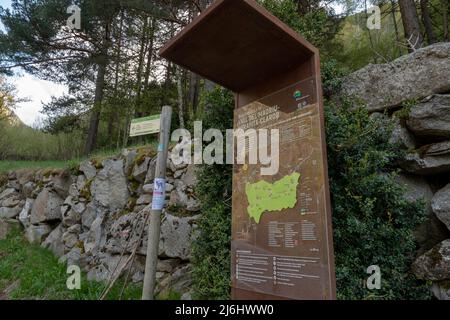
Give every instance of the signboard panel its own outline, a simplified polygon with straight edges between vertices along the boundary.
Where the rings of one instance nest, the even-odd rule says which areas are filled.
[[[261,176],[261,165],[235,165],[233,179],[232,265],[232,285],[235,291],[241,294],[233,294],[235,298],[254,298],[253,293],[267,295],[268,298],[303,299],[330,299],[334,297],[334,280],[331,223],[327,208],[326,168],[324,168],[325,153],[322,134],[320,104],[316,77],[312,77],[235,110],[235,129],[278,129],[280,137],[280,167],[278,173],[272,176]],[[266,147],[265,143],[260,142],[259,147]],[[249,291],[249,296],[241,293]]]
[[[133,137],[145,135],[157,133],[159,133],[160,129],[160,115],[154,115],[147,117],[134,119],[131,121],[130,130],[130,137]]]
[[[336,295],[330,201],[328,185],[326,150],[319,54],[319,50],[253,0],[230,1],[226,0],[215,0],[213,4],[204,11],[161,49],[160,55],[234,92],[236,105],[234,129],[278,129],[280,134],[280,168],[278,173],[272,176],[261,175],[261,165],[235,165],[233,179],[232,256],[232,299],[334,299]],[[258,146],[266,147],[267,143]]]

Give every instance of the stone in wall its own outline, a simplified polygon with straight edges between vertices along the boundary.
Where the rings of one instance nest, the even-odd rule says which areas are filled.
[[[441,138],[450,139],[450,94],[434,95],[411,108],[406,123],[409,130],[419,137],[426,138]]]
[[[441,142],[428,145],[421,148],[416,152],[408,154],[405,158],[401,165],[403,169],[411,173],[422,175],[429,175],[441,173],[450,172],[450,141]]]
[[[36,224],[44,222],[53,221],[62,219],[61,214],[61,207],[64,201],[60,196],[48,188],[44,188],[44,189],[38,196],[33,206],[31,213],[30,220],[31,224]]]
[[[442,242],[416,259],[412,267],[414,273],[417,277],[421,279],[435,281],[439,281],[450,280],[450,239]]]
[[[450,184],[447,185],[447,186],[437,192],[434,196],[432,200],[432,207],[433,211],[436,215],[447,227],[450,231]]]
[[[403,56],[390,63],[382,64],[371,64],[362,69],[355,72],[345,78],[342,90],[339,94],[349,95],[354,96],[361,101],[366,104],[369,111],[381,111],[386,108],[390,108],[402,105],[406,101],[414,99],[420,99],[436,93],[441,93],[450,91],[450,42],[433,45],[420,49],[408,55]]]
[[[424,200],[427,216],[427,220],[416,229],[414,235],[420,246],[419,254],[423,253],[442,241],[448,238],[450,234],[443,224],[438,220],[432,209],[433,190],[429,184],[422,176],[418,176],[402,173],[397,177],[397,181],[406,188],[405,198],[411,201]]]
[[[91,186],[91,193],[94,200],[104,207],[108,208],[112,211],[123,209],[127,203],[129,196],[127,181],[123,169],[123,160],[108,159],[103,161],[103,168],[97,174]]]

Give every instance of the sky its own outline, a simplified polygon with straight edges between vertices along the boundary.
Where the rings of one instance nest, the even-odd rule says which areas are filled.
[[[41,80],[27,73],[19,71],[17,75],[8,79],[16,86],[16,87],[19,98],[27,99],[29,101],[19,103],[16,109],[14,110],[18,117],[27,125],[32,126],[36,123],[37,120],[44,117],[40,112],[42,109],[42,105],[51,101],[52,96],[58,97],[68,93],[67,87],[53,82]],[[5,8],[10,6],[11,0],[0,0],[0,6]]]
[[[41,80],[31,75],[21,71],[21,74],[10,78],[9,80],[16,86],[19,98],[27,99],[29,101],[19,103],[15,111],[18,117],[27,125],[32,126],[40,119],[44,117],[40,112],[43,105],[51,101],[52,96],[58,97],[68,93],[67,87],[62,85],[47,81]],[[10,7],[11,1],[9,0],[0,0],[0,6],[6,8]],[[341,13],[342,9],[337,7],[336,11]],[[0,28],[2,28],[1,22],[0,24]]]

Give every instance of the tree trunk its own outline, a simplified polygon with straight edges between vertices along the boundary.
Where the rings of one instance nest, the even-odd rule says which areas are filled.
[[[442,0],[443,18],[443,25],[444,37],[444,41],[448,41],[449,39],[449,22],[448,17],[449,7],[448,0]]]
[[[436,37],[433,28],[433,26],[428,6],[429,4],[429,0],[420,0],[421,13],[423,25],[424,25],[427,36],[428,42],[428,44],[432,44],[436,42]]]
[[[413,51],[419,48],[423,45],[423,38],[421,33],[418,15],[414,0],[399,0],[399,4],[402,18],[403,25],[405,33],[405,37],[410,47],[409,51]]]
[[[118,41],[116,56],[115,66],[114,87],[114,92],[113,94],[114,98],[114,102],[113,107],[116,107],[116,102],[118,98],[118,91],[119,77],[120,65],[122,46],[123,27],[124,19],[124,13],[125,12],[121,11],[120,18],[119,28],[117,36],[117,43]],[[118,114],[115,110],[111,110],[109,115],[108,132],[108,137],[112,137],[115,126],[118,122]],[[117,143],[118,145],[118,140]],[[112,146],[112,141],[111,144]],[[119,130],[120,131],[120,127]]]
[[[209,80],[205,79],[204,88],[205,92],[209,93],[213,91],[216,85],[215,83]],[[211,110],[213,106],[209,103],[206,103],[203,110],[204,114],[207,114]]]
[[[105,27],[105,36],[104,40],[101,54],[99,58],[94,101],[93,109],[91,113],[89,128],[84,152],[85,155],[89,155],[95,149],[97,142],[98,131],[102,104],[103,100],[105,83],[105,79],[106,71],[108,63],[108,50],[110,45],[109,32],[109,22]]]
[[[192,72],[189,72],[190,77],[189,82],[189,95],[188,93],[189,101],[189,105],[191,106],[193,113],[193,115],[195,115],[197,111],[199,94],[199,81],[200,79],[198,75]]]
[[[178,102],[178,112],[179,118],[180,128],[185,128],[184,111],[183,93],[182,78],[182,72],[181,68],[177,68],[177,82]]]
[[[136,97],[135,106],[136,104],[135,116],[139,117],[143,115],[142,110],[139,109],[140,105],[140,101],[142,88],[142,83],[143,69],[145,53],[146,53],[147,39],[148,17],[144,17],[143,31],[140,46],[139,60],[137,72]]]
[[[151,69],[153,60],[154,43],[157,24],[156,18],[152,18],[150,28],[150,41],[148,51],[147,63],[145,72],[144,89],[147,90],[149,86],[149,82]]]
[[[371,31],[368,27],[367,29],[369,38],[369,41],[372,51],[375,52],[375,49],[372,36]],[[369,19],[368,12],[367,0],[365,0],[364,3],[366,19],[367,20]],[[375,53],[375,55],[373,55],[375,65],[376,64],[378,63],[378,57]]]
[[[98,71],[97,75],[96,84],[94,103],[93,111],[92,109],[91,113],[90,122],[88,134],[86,143],[85,148],[85,155],[89,155],[96,147],[98,132],[101,110],[101,106],[103,99],[106,69],[106,57],[102,58],[102,60],[105,60],[105,63],[100,63],[98,67]]]
[[[297,0],[297,11],[300,16],[304,16],[305,15],[311,11],[311,5],[310,0]]]

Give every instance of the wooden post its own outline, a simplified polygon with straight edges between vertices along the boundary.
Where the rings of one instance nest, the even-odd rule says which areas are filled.
[[[170,106],[164,106],[162,110],[161,119],[160,136],[159,141],[157,162],[156,165],[154,187],[152,203],[152,207],[149,227],[148,232],[148,238],[146,262],[142,300],[153,300],[156,278],[156,269],[158,258],[158,254],[160,235],[161,219],[161,215],[165,202],[166,178],[166,168],[168,152],[168,147],[170,136],[172,109]]]

